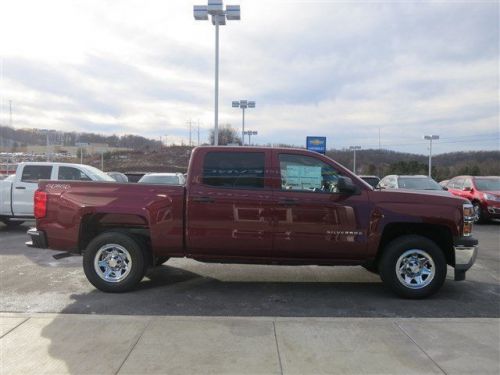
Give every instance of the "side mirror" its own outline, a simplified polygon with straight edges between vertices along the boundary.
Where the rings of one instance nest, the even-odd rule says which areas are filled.
[[[463,191],[471,191],[472,189],[473,188],[467,186],[463,188]]]
[[[338,182],[337,186],[338,190],[340,193],[353,194],[357,193],[358,189],[356,185],[352,182],[352,179],[348,177],[340,176]]]
[[[444,186],[443,187],[442,186],[443,190],[448,191],[448,187]]]

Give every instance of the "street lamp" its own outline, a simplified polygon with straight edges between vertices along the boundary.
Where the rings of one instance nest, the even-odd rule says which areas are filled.
[[[226,20],[240,20],[240,5],[227,5],[224,11],[223,0],[208,0],[208,5],[195,5],[193,8],[193,13],[195,20],[207,20],[210,14],[212,23],[215,27],[215,84],[214,115],[214,145],[218,145],[218,115],[219,73],[219,25],[226,25]]]
[[[258,131],[257,131],[247,130],[249,131],[244,131],[243,135],[248,135],[249,139],[249,145],[251,145],[251,136],[254,135],[258,135]]]
[[[351,151],[352,149],[354,153],[353,164],[353,173],[356,174],[356,150],[360,150],[361,148],[361,146],[350,146],[349,148]]]
[[[50,161],[49,144],[49,129],[41,129],[42,134],[45,134],[46,136],[46,157],[48,163]]]
[[[255,101],[241,100],[239,101],[232,101],[232,107],[235,108],[241,108],[242,110],[242,146],[244,145],[245,125],[245,109],[248,108],[255,108]]]
[[[429,159],[428,174],[430,178],[431,176],[431,172],[432,154],[432,141],[435,140],[439,140],[439,135],[425,135],[424,138],[425,140],[429,140],[430,141],[429,154]]]

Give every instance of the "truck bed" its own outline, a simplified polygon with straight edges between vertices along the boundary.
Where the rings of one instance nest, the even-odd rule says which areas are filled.
[[[126,184],[107,182],[40,181],[39,188],[47,193],[47,215],[37,221],[37,228],[42,231],[47,231],[51,233],[48,247],[72,252],[81,253],[87,241],[92,239],[94,231],[105,229],[121,228],[128,229],[132,228],[137,231],[147,231],[151,242],[151,248],[155,253],[160,254],[166,251],[161,244],[168,244],[169,252],[182,252],[184,240],[183,226],[185,190],[184,186],[135,184]],[[78,243],[74,242],[76,238],[80,239]]]

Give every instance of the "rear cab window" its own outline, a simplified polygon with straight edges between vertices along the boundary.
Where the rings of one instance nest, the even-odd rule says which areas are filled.
[[[58,172],[58,180],[64,180],[85,181],[91,181],[93,180],[82,171],[81,170],[74,167],[60,166]]]
[[[202,169],[202,184],[205,185],[220,188],[253,189],[263,189],[265,186],[265,164],[266,156],[264,152],[232,152],[208,151],[204,157]]]
[[[52,170],[52,166],[38,165],[25,165],[23,169],[21,178],[21,182],[30,183],[36,183],[42,179],[47,180],[51,179]]]

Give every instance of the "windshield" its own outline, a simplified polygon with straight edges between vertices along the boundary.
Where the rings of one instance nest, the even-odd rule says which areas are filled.
[[[100,170],[94,167],[90,166],[81,166],[81,167],[90,178],[95,181],[107,181],[116,182],[113,178],[108,175]]]
[[[475,183],[478,190],[485,191],[500,191],[500,178],[475,178]]]
[[[179,177],[177,176],[171,176],[149,175],[144,175],[139,181],[139,183],[159,184],[178,185],[180,184]]]
[[[415,177],[399,177],[398,182],[399,188],[404,189],[427,190],[444,190],[437,182],[430,178],[426,177],[417,178]]]

